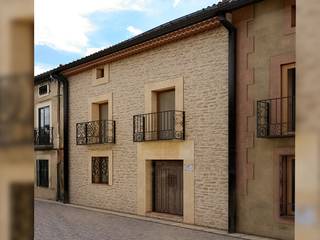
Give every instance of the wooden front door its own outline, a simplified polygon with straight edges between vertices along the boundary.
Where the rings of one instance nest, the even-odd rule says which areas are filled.
[[[177,215],[183,215],[183,161],[168,160],[170,161],[153,161],[154,173],[154,211],[156,212],[172,214]]]

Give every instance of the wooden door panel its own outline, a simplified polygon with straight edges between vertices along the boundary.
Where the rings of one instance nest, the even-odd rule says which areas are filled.
[[[182,161],[175,161],[171,160],[169,161],[155,161],[154,168],[154,182],[155,192],[154,201],[154,211],[164,213],[179,215],[183,215],[183,165]]]

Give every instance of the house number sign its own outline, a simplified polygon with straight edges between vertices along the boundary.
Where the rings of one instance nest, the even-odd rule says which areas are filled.
[[[192,172],[193,170],[193,165],[191,164],[188,164],[184,165],[184,171],[188,172]]]

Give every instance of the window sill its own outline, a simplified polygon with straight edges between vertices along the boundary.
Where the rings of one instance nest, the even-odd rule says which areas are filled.
[[[98,86],[103,84],[107,84],[109,82],[107,78],[105,77],[101,78],[100,78],[92,80],[92,86]]]
[[[287,224],[293,224],[296,222],[294,221],[295,217],[293,216],[279,216],[278,218],[280,223]]]
[[[36,188],[43,189],[50,189],[49,185],[48,187],[42,186],[36,186]]]
[[[112,186],[112,185],[108,183],[109,184],[103,183],[90,183],[91,185],[96,186]]]

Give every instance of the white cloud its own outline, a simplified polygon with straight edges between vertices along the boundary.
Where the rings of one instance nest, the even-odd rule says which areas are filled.
[[[99,51],[108,47],[109,46],[104,46],[106,47],[99,47],[101,48],[95,47],[90,47],[86,48],[85,55],[87,55],[85,56],[90,55]]]
[[[88,34],[96,29],[89,17],[93,12],[104,12],[130,10],[141,11],[146,10],[147,3],[151,0],[69,0],[35,0],[35,45],[45,45],[57,50],[60,50],[77,53],[84,54],[89,46]]]
[[[136,28],[132,26],[128,26],[130,27],[127,27],[127,29],[131,34],[135,36],[136,35],[138,35],[142,33],[143,31],[140,29]]]
[[[182,1],[180,0],[174,0],[173,5],[173,7],[175,7]]]
[[[50,70],[54,68],[54,66],[46,64],[36,63],[35,62],[34,69],[34,74],[35,76]]]

